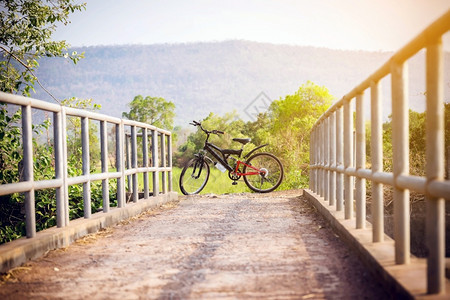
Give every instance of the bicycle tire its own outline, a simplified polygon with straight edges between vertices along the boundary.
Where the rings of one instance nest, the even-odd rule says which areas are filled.
[[[252,190],[256,192],[263,193],[271,192],[277,188],[281,183],[283,179],[284,174],[284,170],[282,165],[279,159],[272,154],[264,152],[252,155],[246,162],[247,165],[254,166],[259,169],[264,170],[264,168],[266,172],[264,175],[260,174],[256,175],[245,175],[244,180],[247,186]],[[247,173],[247,166],[244,166],[243,173]],[[252,169],[248,171],[254,171]]]
[[[206,185],[208,181],[210,173],[210,168],[206,161],[202,160],[198,158],[193,158],[185,165],[181,173],[179,183],[180,188],[181,192],[185,195],[191,195],[200,193]],[[202,163],[203,165],[199,170]]]

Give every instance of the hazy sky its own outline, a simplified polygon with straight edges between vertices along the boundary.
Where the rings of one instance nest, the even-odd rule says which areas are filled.
[[[70,18],[72,23],[65,27],[61,27],[53,37],[58,40],[66,40],[73,46],[107,45],[120,44],[144,44],[179,43],[205,41],[218,41],[238,39],[270,43],[315,46],[342,49],[385,50],[397,50],[408,42],[434,20],[450,9],[450,0],[259,0],[113,0],[109,1],[99,0],[83,0],[88,3],[86,11],[73,13]],[[445,39],[446,44],[449,39],[447,34]]]

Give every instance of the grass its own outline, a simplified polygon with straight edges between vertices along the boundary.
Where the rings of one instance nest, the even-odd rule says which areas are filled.
[[[239,180],[237,185],[232,185],[232,180],[228,176],[228,172],[223,173],[219,170],[214,167],[210,167],[210,176],[207,184],[200,194],[209,194],[211,193],[216,194],[237,193],[248,192],[252,192],[246,185],[242,178]],[[182,168],[173,167],[173,187],[175,192],[181,193],[179,186],[179,181]]]
[[[227,172],[223,173],[217,169],[213,167],[209,170],[211,171],[209,179],[207,184],[200,194],[220,194],[233,193],[252,192],[245,184],[242,178],[239,180],[237,185],[232,185],[232,180],[229,179]],[[173,167],[172,176],[173,187],[173,191],[175,191],[181,195],[181,193],[179,185],[179,181],[182,169],[177,167]],[[143,191],[143,174],[138,174],[138,181],[139,191]],[[149,172],[149,188],[151,192],[153,189],[152,178],[152,174]],[[162,174],[160,171],[159,175],[160,183],[160,191],[162,191],[161,180],[162,182]]]

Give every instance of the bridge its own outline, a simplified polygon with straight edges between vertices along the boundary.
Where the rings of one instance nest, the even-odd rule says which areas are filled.
[[[384,297],[369,288],[375,282],[382,284],[390,295],[414,298],[447,298],[450,290],[445,267],[445,204],[450,198],[450,181],[445,179],[444,104],[444,54],[441,37],[450,30],[450,10],[391,57],[392,58],[330,108],[315,124],[310,137],[310,184],[302,196],[288,197],[270,193],[268,197],[243,195],[182,199],[173,211],[160,212],[169,219],[155,218],[138,230],[148,232],[140,242],[132,241],[127,246],[128,234],[122,233],[116,245],[106,237],[98,241],[101,246],[118,245],[108,252],[130,253],[129,266],[117,265],[116,269],[107,268],[94,258],[72,268],[86,268],[90,278],[115,272],[134,284],[119,291],[111,284],[102,290],[100,281],[90,295],[99,296],[110,291],[113,297],[187,298],[191,297],[318,298],[355,296],[355,284],[374,298]],[[171,133],[143,123],[120,119],[10,94],[0,93],[0,102],[20,107],[22,115],[23,174],[19,182],[0,185],[0,196],[21,193],[25,196],[26,236],[0,246],[1,272],[17,268],[27,269],[26,262],[42,256],[50,250],[66,247],[86,235],[113,226],[123,226],[123,221],[161,205],[177,201],[178,196],[172,190]],[[410,175],[409,166],[408,74],[407,61],[422,49],[426,55],[426,177]],[[54,179],[34,180],[33,168],[32,110],[44,111],[53,115]],[[410,250],[410,191],[425,194],[427,207],[426,220],[427,257],[422,259],[412,255]],[[54,291],[56,297],[64,295],[59,282],[74,282],[83,287],[93,286],[89,279],[54,276],[54,284],[33,285],[37,277],[27,283],[25,273],[21,280],[24,284],[7,283],[0,288],[0,295],[13,298],[14,294],[45,297],[45,291]],[[381,84],[388,75],[391,79],[393,171],[383,171]],[[67,168],[67,130],[68,116],[79,119],[81,125],[82,175],[69,176]],[[56,227],[36,232],[35,192],[45,189],[54,189],[56,200]],[[348,255],[332,256],[333,250],[327,247],[334,242],[333,233],[314,236],[314,231],[303,231],[304,227],[319,228],[328,227],[311,219],[311,204],[324,217],[342,241],[354,251],[350,256],[364,263],[364,269],[358,269],[357,263],[345,264]],[[92,173],[89,147],[90,125],[92,121],[100,123],[100,172]],[[383,186],[393,187],[394,219],[394,237],[385,235]],[[74,185],[82,185],[84,217],[70,220],[68,189]],[[366,162],[365,102],[363,94],[370,92],[371,121],[370,162]],[[360,286],[356,276],[349,275],[326,264],[328,258],[345,269],[351,266],[359,275],[369,271],[376,278]],[[100,212],[92,213],[91,184],[98,181],[102,184],[102,207]],[[58,273],[66,266],[55,251],[50,256],[36,261],[36,274],[45,269],[45,259],[60,262],[60,266],[52,265],[53,271]],[[114,130],[115,168],[111,172],[108,167],[108,150],[111,140],[108,136],[108,127]],[[371,184],[371,222],[366,221],[367,182]],[[147,270],[162,269],[140,276],[126,271],[145,264]],[[117,204],[111,207],[109,189],[111,182],[117,186]],[[144,261],[132,254],[136,249],[151,247]],[[345,292],[340,291],[342,279],[355,279]],[[138,189],[139,175],[143,178],[144,191],[140,193]],[[186,235],[187,243],[182,234],[193,230],[202,234]],[[180,223],[186,217],[182,213],[190,213],[187,223]],[[166,263],[173,259],[179,264]],[[353,125],[353,112],[357,118]],[[201,222],[201,217],[211,220]],[[236,255],[242,260],[236,263]]]

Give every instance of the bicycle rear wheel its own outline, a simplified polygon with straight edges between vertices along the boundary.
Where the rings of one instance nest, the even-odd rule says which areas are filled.
[[[252,167],[244,166],[243,173],[252,172],[259,172],[258,174],[252,175],[245,175],[244,180],[248,187],[252,190],[256,192],[265,193],[270,192],[276,189],[281,183],[283,178],[284,172],[283,167],[279,159],[273,155],[269,153],[257,153],[249,158],[246,164]]]
[[[181,192],[185,195],[197,194],[201,192],[205,186],[209,178],[210,170],[209,166],[204,160],[197,158],[193,158],[186,164],[181,173],[179,183]]]

